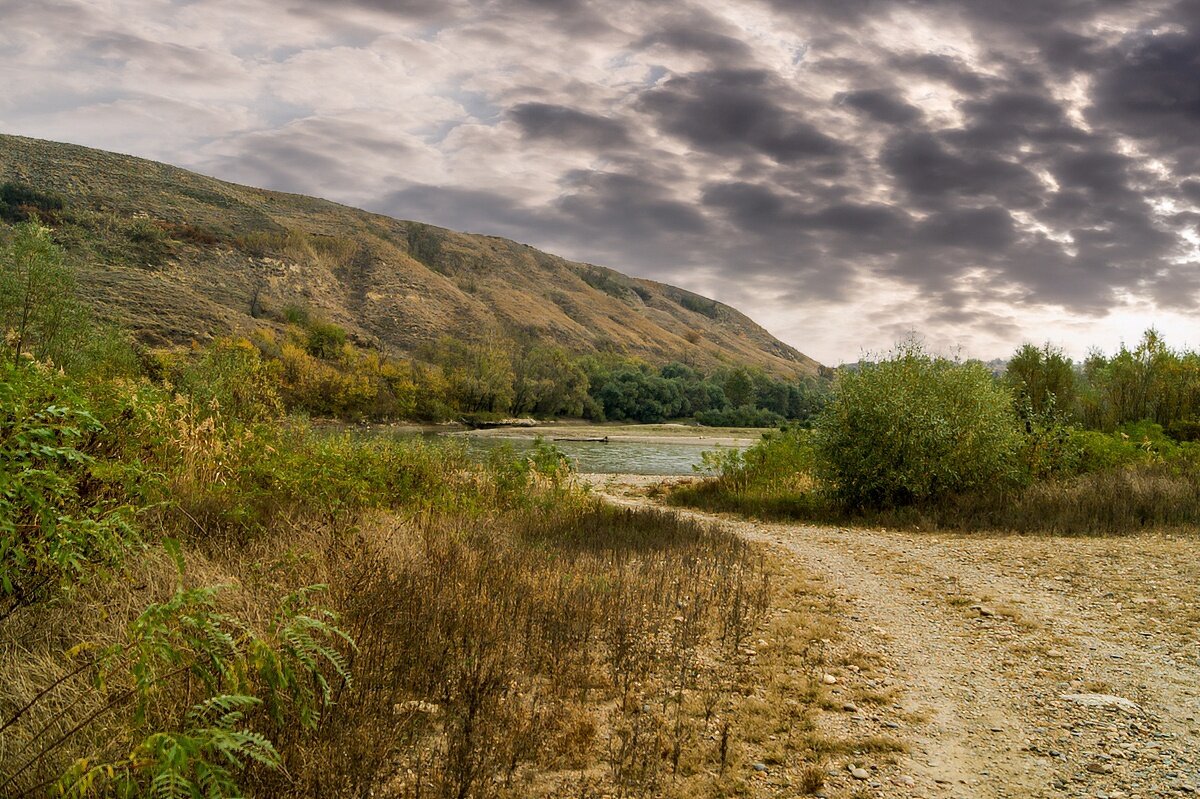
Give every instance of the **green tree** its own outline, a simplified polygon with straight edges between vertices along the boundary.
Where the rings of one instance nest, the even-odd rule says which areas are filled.
[[[74,273],[64,262],[63,252],[52,239],[50,229],[36,222],[27,222],[16,226],[10,238],[0,250],[0,330],[4,331],[12,347],[12,361],[17,365],[26,353],[65,366],[76,349],[74,345],[86,327],[87,314],[75,297]]]
[[[840,499],[853,507],[885,507],[924,502],[947,494],[1002,488],[1020,482],[1019,455],[1022,439],[1009,392],[979,363],[959,363],[926,354],[918,344],[902,344],[888,359],[839,374],[832,399],[815,425],[818,468]]]
[[[730,405],[736,407],[752,404],[755,398],[755,386],[753,377],[749,371],[743,368],[738,368],[731,371],[725,378],[723,386],[724,393]]]
[[[540,416],[581,416],[588,388],[588,377],[580,366],[572,361],[563,349],[551,346],[533,346],[517,351],[512,365],[514,378],[512,408],[515,414],[535,413]]]
[[[1024,344],[1010,359],[1004,377],[1006,383],[1013,392],[1018,411],[1023,415],[1041,418],[1052,413],[1062,416],[1071,412],[1076,401],[1076,379],[1072,361],[1060,350],[1047,343],[1041,349],[1031,344]]]
[[[446,382],[448,397],[461,411],[471,413],[481,412],[506,413],[511,409],[514,392],[514,374],[508,346],[502,339],[492,337],[476,342],[468,342],[445,336],[426,353],[427,360],[441,367]]]

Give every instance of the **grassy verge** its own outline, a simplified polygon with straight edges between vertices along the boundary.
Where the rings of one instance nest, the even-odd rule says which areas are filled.
[[[1044,476],[1004,490],[944,494],[934,500],[897,507],[855,508],[840,502],[814,472],[811,433],[799,429],[771,435],[743,455],[727,454],[713,460],[714,476],[679,485],[666,496],[667,503],[719,512],[731,512],[764,519],[782,519],[834,524],[855,524],[906,528],[1081,535],[1118,534],[1156,528],[1196,529],[1200,515],[1200,471],[1192,465],[1193,448],[1173,446],[1152,429],[1135,438],[1121,431],[1109,436],[1091,432],[1079,434],[1080,465],[1069,473]]]
[[[830,634],[815,615],[773,610],[795,600],[791,581],[774,582],[760,554],[728,533],[667,514],[613,509],[576,486],[560,454],[544,445],[525,459],[503,454],[475,464],[461,448],[315,432],[302,420],[280,418],[269,393],[254,392],[254,363],[231,361],[218,348],[181,393],[124,369],[70,376],[31,361],[0,367],[0,544],[0,795],[410,796],[735,795],[752,789],[755,760],[798,772],[829,755],[811,744],[816,638]]]

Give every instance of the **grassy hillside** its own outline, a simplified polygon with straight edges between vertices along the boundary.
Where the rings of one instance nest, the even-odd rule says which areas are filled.
[[[575,353],[615,352],[659,363],[679,359],[706,368],[728,363],[755,364],[779,376],[813,375],[819,364],[776,339],[737,310],[682,289],[559,258],[502,238],[464,234],[369,213],[319,199],[238,186],[155,162],[81,147],[11,136],[0,136],[0,182],[10,190],[0,201],[0,217],[17,218],[30,211],[53,219],[59,239],[86,265],[80,280],[85,295],[99,310],[154,343],[177,343],[256,328],[280,320],[287,305],[309,305],[348,330],[356,341],[403,353],[445,334],[468,340],[492,333],[549,340]]]

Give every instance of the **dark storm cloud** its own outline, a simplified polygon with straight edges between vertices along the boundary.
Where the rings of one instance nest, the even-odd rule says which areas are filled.
[[[587,113],[568,107],[544,103],[524,103],[511,108],[510,115],[521,128],[525,136],[530,139],[554,139],[569,145],[597,148],[612,147],[629,144],[629,135],[623,124],[616,120]]]
[[[1040,202],[1041,184],[1022,164],[980,150],[960,153],[947,146],[938,135],[927,132],[897,134],[886,143],[880,155],[880,163],[893,175],[897,186],[905,190],[913,201],[922,204],[941,204],[982,197],[994,198],[1011,207],[1034,207]]]
[[[630,236],[637,239],[652,239],[661,234],[688,234],[703,235],[709,227],[705,218],[693,205],[675,199],[669,189],[635,175],[594,171],[580,171],[567,175],[565,191],[556,204],[557,209],[587,230],[600,232],[605,236]]]
[[[992,251],[1004,249],[1017,239],[1017,228],[1011,215],[1006,209],[996,207],[973,209],[955,209],[932,215],[921,222],[916,236],[920,241],[937,246],[954,247]]]
[[[786,108],[775,99],[788,94],[766,70],[741,70],[717,70],[677,76],[641,96],[638,107],[657,118],[664,130],[706,151],[722,154],[758,153],[783,163],[836,156],[843,152],[843,145],[804,119],[799,111]]]
[[[715,61],[750,62],[754,57],[754,49],[737,37],[737,31],[711,14],[698,7],[677,12],[663,19],[655,28],[638,39],[633,46],[638,49],[662,46],[686,53],[694,53],[706,56]]]
[[[1131,136],[1145,144],[1156,153],[1168,157],[1185,159],[1189,166],[1195,167],[1200,136],[1200,20],[1189,19],[1190,29],[1152,34],[1132,34],[1107,57],[1105,67],[1097,72],[1089,117],[1093,123]]]
[[[837,104],[843,105],[865,114],[876,121],[897,125],[912,123],[922,116],[921,110],[897,97],[893,92],[877,89],[865,89],[836,94],[834,99]]]
[[[749,46],[734,37],[699,28],[677,24],[671,24],[640,39],[635,46],[644,47],[663,45],[680,51],[698,53],[712,57],[729,58],[744,58],[752,55]]]

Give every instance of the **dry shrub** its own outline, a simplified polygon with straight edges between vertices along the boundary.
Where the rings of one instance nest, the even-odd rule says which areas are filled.
[[[1045,533],[1067,535],[1120,535],[1150,528],[1177,527],[1195,530],[1200,519],[1200,474],[1168,464],[1142,464],[1115,468],[1071,478],[1037,482],[1013,494],[986,494],[955,497],[937,505],[882,515],[876,520],[886,524],[916,524],[926,529],[937,528]]]
[[[662,775],[678,768],[682,749],[699,744],[689,706],[706,667],[701,652],[734,653],[761,615],[767,592],[760,562],[746,546],[730,536],[663,514],[639,514],[573,501],[549,511],[517,511],[487,520],[426,516],[404,521],[382,519],[365,525],[356,541],[327,541],[319,555],[300,569],[308,580],[327,570],[339,574],[334,600],[359,647],[351,662],[356,681],[319,731],[320,740],[281,746],[290,773],[289,796],[360,794],[373,787],[385,795],[479,797],[527,794],[537,776],[607,762],[608,777],[620,792],[650,790]]]

